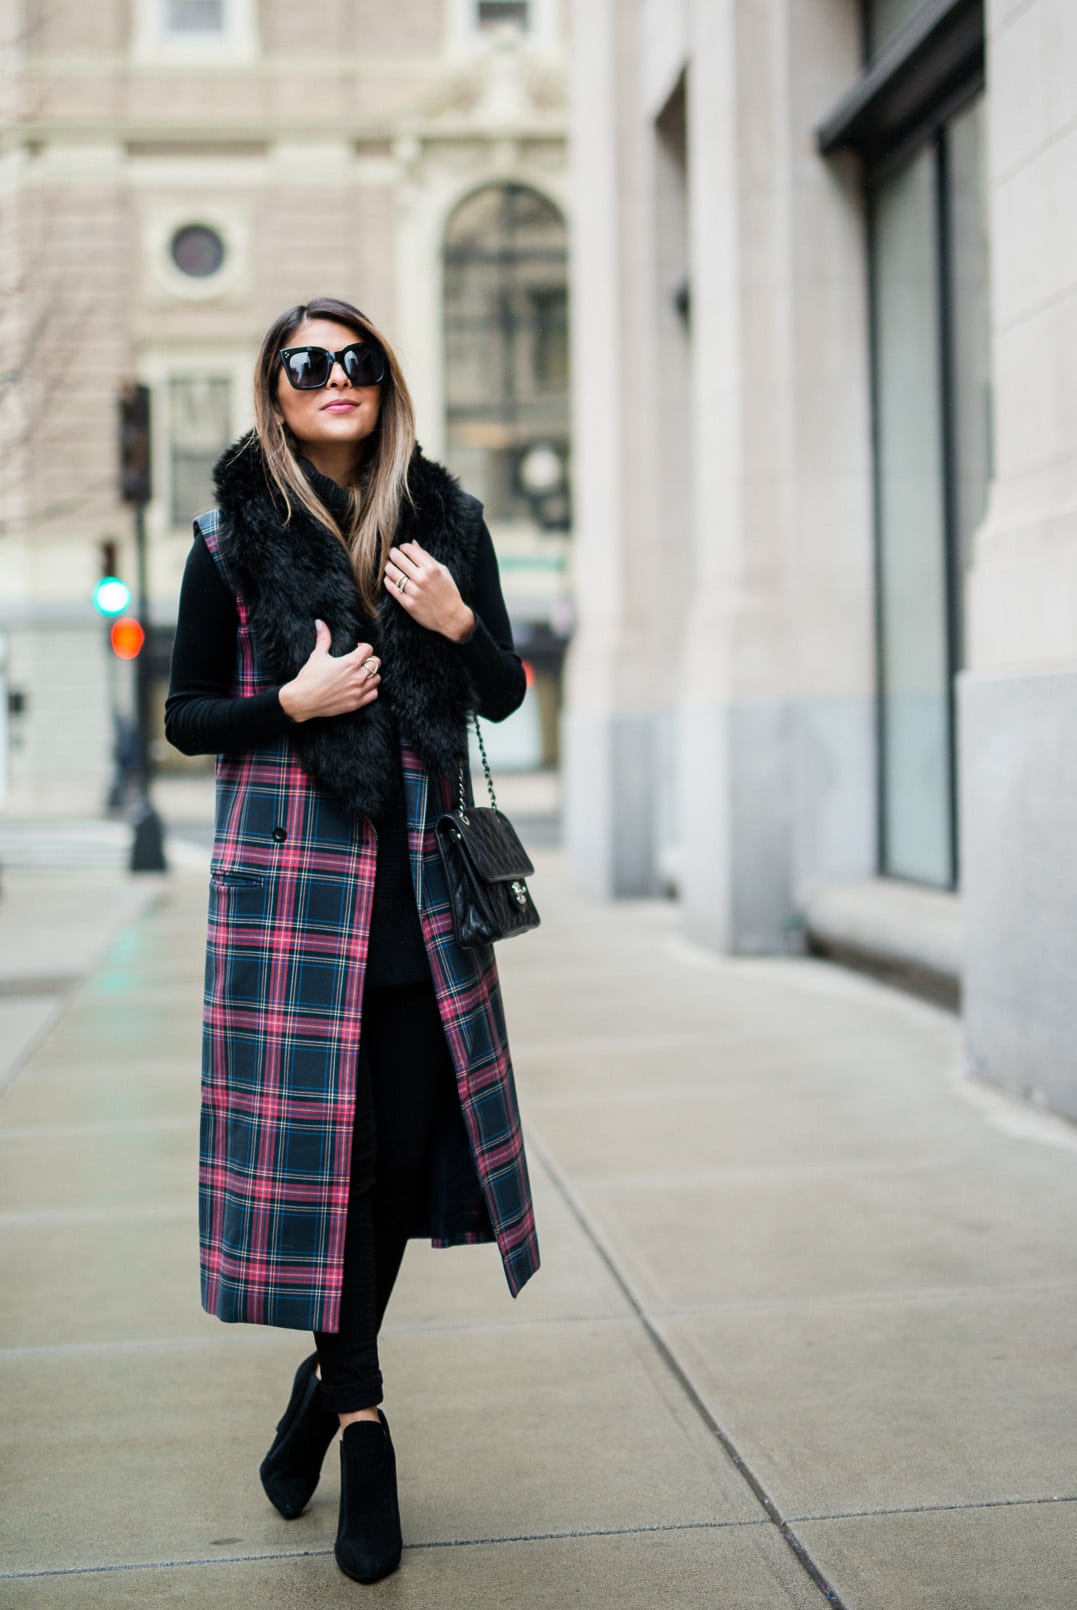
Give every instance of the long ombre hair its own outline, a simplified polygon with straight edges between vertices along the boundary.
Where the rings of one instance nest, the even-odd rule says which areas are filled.
[[[402,372],[389,343],[371,321],[353,305],[334,298],[320,298],[288,309],[275,320],[262,341],[255,372],[255,431],[261,446],[268,475],[280,493],[289,520],[296,501],[339,538],[349,554],[362,603],[372,617],[378,609],[389,548],[395,540],[403,503],[410,499],[408,472],[415,444],[414,410]],[[349,501],[345,515],[339,521],[317,496],[299,462],[300,447],[277,408],[277,388],[281,381],[279,354],[303,323],[317,319],[330,320],[353,330],[360,338],[378,343],[386,357],[377,428],[365,444],[362,485],[348,489]]]

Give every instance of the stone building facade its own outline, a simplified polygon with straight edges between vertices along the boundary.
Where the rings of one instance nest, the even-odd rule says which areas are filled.
[[[152,396],[154,496],[147,512],[150,612],[159,697],[192,515],[210,503],[209,468],[223,445],[251,423],[250,376],[260,334],[277,311],[316,294],[339,294],[359,304],[394,340],[413,390],[424,449],[450,458],[488,507],[515,625],[540,667],[555,668],[567,617],[568,434],[564,38],[562,0],[325,0],[313,15],[287,0],[0,0],[0,336],[3,340],[0,616],[9,721],[0,737],[2,794],[10,812],[96,811],[109,787],[112,710],[130,706],[130,668],[113,661],[89,601],[110,542],[124,580],[134,580],[131,511],[117,499],[116,394],[125,378],[148,384]],[[460,332],[470,321],[483,331],[485,367],[460,361]]]
[[[577,628],[569,664],[565,729],[567,844],[580,878],[601,895],[678,892],[688,934],[730,954],[774,953],[816,942],[962,997],[971,1070],[1032,1100],[1077,1117],[1077,868],[1072,831],[1077,785],[1077,248],[1071,198],[1077,167],[1077,8],[1058,0],[579,0],[573,7],[574,273]]]

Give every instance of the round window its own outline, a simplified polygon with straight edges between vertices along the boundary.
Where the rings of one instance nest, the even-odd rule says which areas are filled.
[[[170,249],[173,262],[184,274],[196,278],[207,278],[218,272],[224,262],[225,248],[222,238],[213,228],[200,224],[182,226],[172,237]]]

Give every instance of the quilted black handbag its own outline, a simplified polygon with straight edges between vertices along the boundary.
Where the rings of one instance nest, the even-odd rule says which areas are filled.
[[[497,807],[492,778],[477,718],[475,725],[491,806],[478,808],[467,800],[465,792],[465,766],[461,763],[456,808],[439,816],[435,825],[437,843],[447,878],[456,942],[463,948],[472,949],[520,934],[538,926],[540,919],[525,882],[535,869],[509,819]]]

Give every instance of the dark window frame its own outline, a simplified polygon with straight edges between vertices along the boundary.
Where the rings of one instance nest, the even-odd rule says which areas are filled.
[[[877,198],[881,187],[926,146],[933,146],[939,330],[943,550],[946,596],[949,877],[946,887],[955,891],[960,880],[956,678],[964,660],[961,557],[955,468],[957,430],[949,128],[951,121],[985,89],[984,0],[930,0],[872,60],[868,4],[862,0],[861,15],[864,72],[816,129],[817,148],[823,156],[850,149],[860,156],[865,198],[869,310],[875,642],[877,646],[875,720],[878,789],[876,863],[881,875],[936,889],[940,884],[888,871],[890,827],[888,819],[886,646],[883,589],[880,400]]]
[[[956,678],[964,662],[961,556],[955,471],[957,434],[952,235],[949,138],[944,125],[917,148],[930,144],[934,171],[936,271],[935,289],[939,322],[939,369],[942,484],[943,563],[946,581],[946,623],[947,685],[946,708],[949,806],[949,874],[945,887],[956,889],[960,875],[956,725]],[[871,425],[873,460],[873,534],[875,627],[877,645],[876,728],[879,786],[876,853],[878,867],[884,872],[890,859],[887,772],[887,722],[886,633],[882,580],[884,567],[881,481],[878,468],[881,462],[878,255],[875,199],[880,186],[897,171],[893,163],[872,174],[867,189],[867,222],[870,295]],[[902,881],[938,888],[937,884],[901,874]],[[962,98],[955,112],[975,98],[975,92]]]
[[[967,100],[970,83],[983,87],[985,55],[984,0],[931,0],[873,60],[868,57],[870,46],[867,5],[862,2],[862,32],[865,63],[861,76],[818,126],[815,143],[825,157],[844,149],[855,150],[869,166],[913,152],[938,126],[942,109],[954,99]]]

